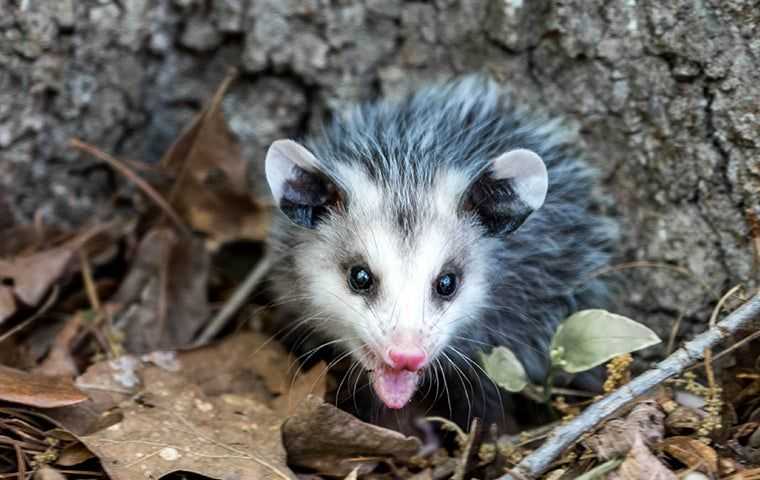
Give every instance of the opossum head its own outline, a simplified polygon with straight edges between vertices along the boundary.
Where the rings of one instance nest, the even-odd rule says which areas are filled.
[[[402,408],[415,393],[422,373],[441,366],[441,360],[460,353],[447,349],[455,338],[467,336],[467,330],[490,302],[489,297],[494,282],[499,282],[498,256],[506,235],[519,227],[544,201],[547,190],[547,173],[544,163],[535,152],[517,148],[486,159],[476,174],[449,166],[429,170],[425,175],[401,169],[393,173],[370,172],[362,162],[324,162],[301,144],[282,139],[271,146],[266,157],[266,175],[277,206],[290,221],[293,296],[307,297],[314,317],[323,332],[340,343],[371,374],[374,391],[388,408]]]

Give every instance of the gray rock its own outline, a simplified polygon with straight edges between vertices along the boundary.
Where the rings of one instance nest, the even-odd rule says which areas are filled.
[[[610,199],[602,207],[620,216],[625,228],[619,261],[641,260],[688,269],[689,275],[668,267],[623,269],[623,311],[654,324],[664,337],[680,312],[685,313],[683,335],[700,329],[716,297],[736,283],[757,284],[747,214],[760,204],[760,116],[756,110],[760,99],[760,9],[746,0],[656,2],[652,0],[438,0],[434,2],[287,0],[189,0],[60,2],[28,2],[29,11],[19,12],[17,2],[0,2],[0,189],[16,221],[28,221],[39,211],[47,222],[76,226],[114,213],[109,204],[114,190],[130,189],[122,178],[65,146],[74,135],[118,156],[155,162],[214,89],[229,66],[239,66],[244,73],[224,104],[233,129],[243,140],[253,179],[260,177],[262,155],[271,139],[299,134],[353,102],[383,94],[396,95],[421,83],[471,71],[486,71],[514,90],[518,97],[564,117],[579,132],[591,162],[598,167]]]

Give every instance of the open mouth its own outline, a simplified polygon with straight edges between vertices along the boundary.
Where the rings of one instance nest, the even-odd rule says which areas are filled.
[[[410,400],[417,389],[419,378],[419,370],[415,371],[411,371],[406,369],[396,369],[384,365],[372,371],[372,379],[373,387],[378,396],[387,407],[394,409],[399,409],[405,406]]]

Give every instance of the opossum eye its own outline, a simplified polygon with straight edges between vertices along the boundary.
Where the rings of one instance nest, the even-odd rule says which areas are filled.
[[[447,273],[438,277],[435,284],[436,291],[440,296],[445,298],[450,297],[455,293],[457,286],[457,278],[455,274],[451,273]]]
[[[372,274],[366,267],[360,266],[353,266],[349,272],[349,280],[348,278],[349,285],[355,292],[362,293],[367,291],[372,285],[374,280]]]

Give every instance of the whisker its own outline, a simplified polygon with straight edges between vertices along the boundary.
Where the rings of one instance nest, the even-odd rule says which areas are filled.
[[[471,383],[467,377],[451,358],[443,350],[441,353],[449,362],[460,379],[468,406],[467,423],[469,424],[472,414],[472,405],[471,401],[465,381],[466,381],[474,396],[474,391]]]

